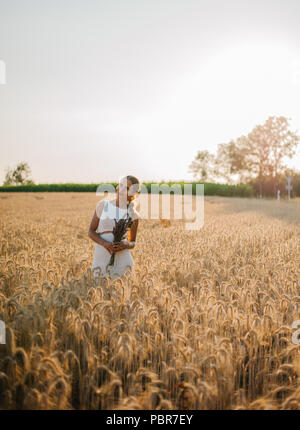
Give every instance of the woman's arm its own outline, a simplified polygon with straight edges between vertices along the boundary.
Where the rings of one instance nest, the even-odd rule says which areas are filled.
[[[95,242],[100,245],[104,246],[108,242],[99,236],[99,235],[96,231],[98,226],[99,220],[99,219],[95,211],[89,227],[88,236]]]
[[[98,215],[96,209],[95,211],[91,221],[90,226],[88,232],[88,237],[98,244],[106,248],[111,255],[113,251],[112,243],[107,241],[100,236],[96,231],[98,227],[99,221],[103,208],[103,203],[101,206],[102,200],[99,205],[100,206],[101,205],[100,209],[98,211]]]
[[[131,241],[136,241],[137,232],[138,228],[139,219],[135,219],[137,220],[134,220],[132,225],[130,229],[129,228],[128,240]]]

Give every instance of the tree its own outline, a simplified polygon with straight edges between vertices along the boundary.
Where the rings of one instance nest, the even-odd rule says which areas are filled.
[[[244,152],[245,156],[245,165],[246,165],[251,177],[255,176],[259,182],[259,191],[260,197],[262,197],[263,191],[263,186],[265,179],[268,175],[270,163],[270,154],[271,150],[270,146],[271,138],[269,132],[265,126],[258,125],[249,133],[247,138],[245,142]]]
[[[273,190],[275,197],[277,191],[279,176],[288,167],[282,162],[285,157],[291,158],[295,155],[297,146],[299,142],[299,137],[293,132],[289,130],[289,120],[281,115],[280,117],[269,117],[265,124],[265,127],[270,138],[270,158],[268,167],[269,169],[269,174],[273,179]]]
[[[228,143],[223,143],[218,145],[217,155],[215,156],[207,151],[208,150],[199,151],[190,166],[190,170],[198,180],[203,181],[208,180],[212,182],[219,180],[224,180],[230,184],[234,184],[233,175],[238,173],[240,176],[240,181],[245,179],[242,172],[245,167],[243,164],[244,158],[242,147],[242,142],[245,137],[240,137],[236,142],[232,141]]]
[[[31,170],[27,162],[22,162],[17,165],[15,169],[7,169],[5,179],[3,185],[3,186],[10,185],[21,185],[32,184],[34,183],[32,179],[30,178],[31,172]]]
[[[213,176],[215,167],[215,158],[213,154],[206,150],[202,150],[204,151],[198,151],[198,152],[195,158],[192,162],[189,167],[189,171],[194,174],[192,175],[195,177],[200,181],[205,181]]]
[[[222,150],[226,156],[227,162],[230,166],[230,174],[238,173],[242,179],[248,181],[254,178],[259,180],[259,192],[261,197],[263,193],[263,185],[266,179],[271,179],[273,182],[273,190],[274,196],[276,196],[279,180],[279,176],[283,173],[286,166],[283,161],[285,157],[291,158],[295,153],[299,138],[295,133],[289,130],[289,120],[282,116],[278,117],[273,117],[268,118],[263,125],[258,125],[246,136],[241,136],[236,140],[223,145]]]
[[[218,149],[216,158],[215,169],[215,176],[223,178],[229,183],[233,183],[232,176],[235,175],[239,175],[239,182],[244,182],[246,179],[245,171],[247,171],[245,164],[244,166],[245,156],[244,152],[245,140],[246,138],[243,136],[234,141],[232,140],[228,143],[223,143],[218,145]]]

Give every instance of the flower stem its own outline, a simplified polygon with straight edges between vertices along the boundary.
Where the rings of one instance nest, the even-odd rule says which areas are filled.
[[[110,256],[109,266],[113,266],[114,264],[115,257],[115,253],[112,253],[111,258]]]

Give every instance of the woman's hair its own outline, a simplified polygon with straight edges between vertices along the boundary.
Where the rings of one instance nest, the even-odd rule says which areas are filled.
[[[133,190],[135,194],[136,193],[140,191],[140,182],[137,177],[130,175],[128,175],[125,177],[127,181],[130,181],[133,186]],[[131,195],[133,196],[128,196],[128,200],[130,204],[135,198],[135,195]]]

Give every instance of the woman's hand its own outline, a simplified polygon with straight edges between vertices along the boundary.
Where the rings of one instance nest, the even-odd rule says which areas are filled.
[[[122,242],[117,242],[112,244],[113,246],[113,252],[117,252],[121,251],[125,249],[130,249],[133,247],[126,241],[120,241]]]
[[[115,253],[113,246],[114,244],[110,242],[108,242],[104,245],[103,245],[105,248],[110,254],[111,256],[114,251]]]

